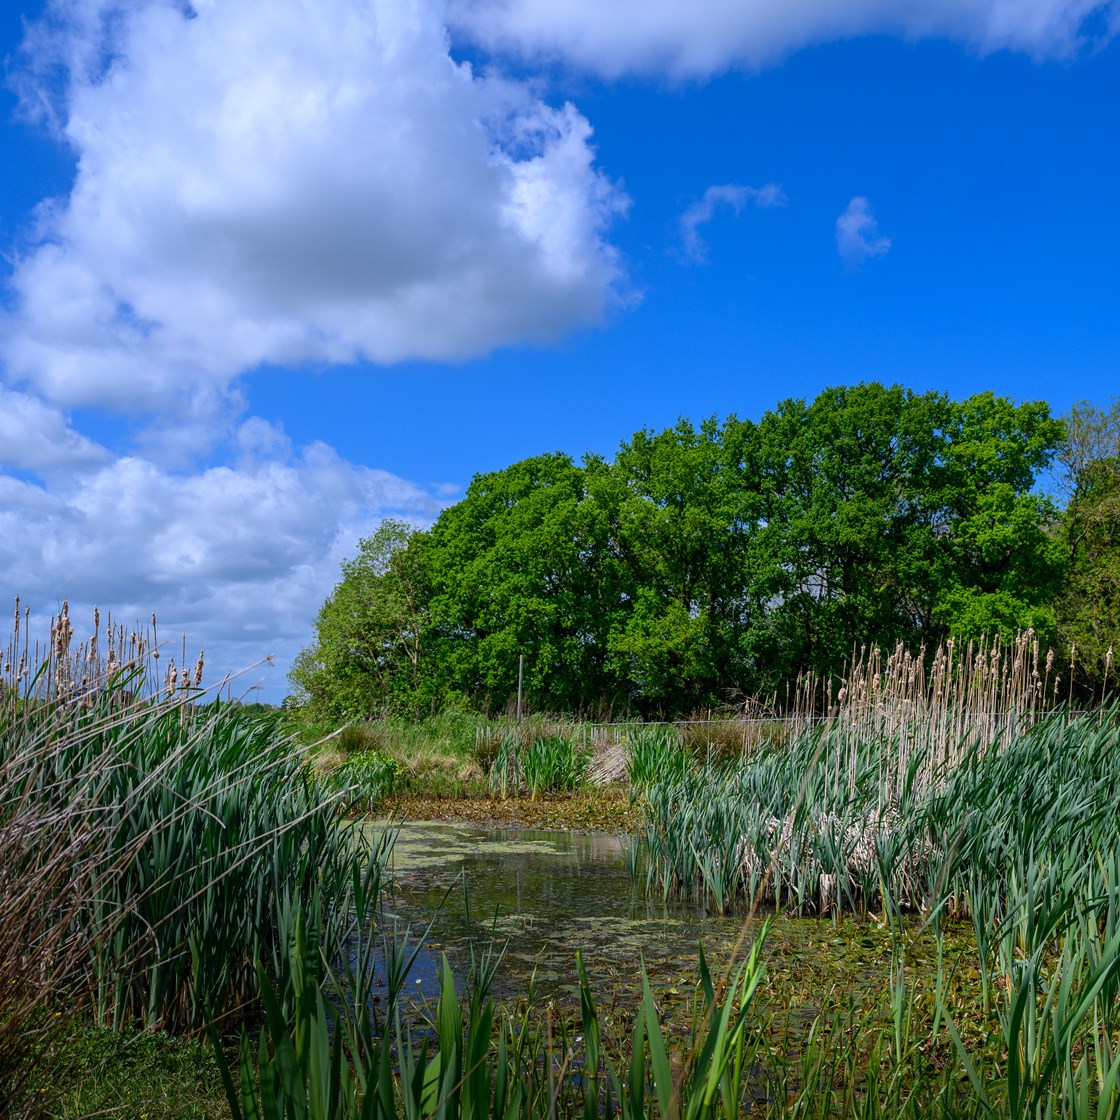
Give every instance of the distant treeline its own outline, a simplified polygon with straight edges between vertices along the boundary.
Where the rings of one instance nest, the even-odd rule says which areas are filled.
[[[827,389],[811,402],[787,399],[756,422],[735,418],[636,432],[610,460],[588,454],[580,465],[563,453],[541,455],[474,478],[463,500],[443,512],[429,531],[389,520],[361,544],[317,618],[317,640],[300,654],[290,675],[297,701],[315,719],[338,720],[463,705],[489,712],[505,708],[517,693],[519,656],[523,655],[525,701],[538,711],[673,716],[784,690],[800,671],[836,672],[859,645],[911,646],[1033,629],[1043,647],[1077,648],[1078,686],[1085,691],[1105,685],[1107,651],[1120,636],[1120,400],[1105,408],[1084,404],[1058,419],[1044,402],[1016,403],[988,392],[961,400],[872,383]]]

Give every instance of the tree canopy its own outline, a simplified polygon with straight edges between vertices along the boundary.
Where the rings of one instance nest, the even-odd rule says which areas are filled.
[[[1077,663],[1083,683],[1092,689],[1104,686],[1107,668],[1120,653],[1120,398],[1113,398],[1107,408],[1079,401],[1065,417],[1066,435],[1059,458],[1062,470],[1060,482],[1070,499],[1062,525],[1067,565],[1066,579],[1056,608],[1065,643],[1081,652]]]
[[[1016,403],[988,392],[956,402],[944,394],[871,383],[826,389],[814,400],[786,399],[756,422],[730,417],[636,432],[611,459],[546,453],[473,478],[465,496],[425,531],[389,521],[363,542],[319,616],[315,643],[302,652],[291,675],[302,700],[335,719],[464,703],[485,710],[502,709],[516,693],[519,656],[524,658],[526,696],[538,710],[674,716],[779,688],[802,670],[833,671],[861,644],[925,643],[1033,628],[1045,643],[1087,627],[1102,596],[1117,604],[1117,471],[1086,436],[1076,458],[1075,496],[1064,521],[1055,502],[1037,492],[1036,483],[1060,453],[1073,461],[1065,427],[1044,402]]]

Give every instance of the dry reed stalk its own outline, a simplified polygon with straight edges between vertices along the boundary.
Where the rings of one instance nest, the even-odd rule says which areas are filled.
[[[119,731],[138,707],[150,708],[153,700],[146,687],[150,660],[158,656],[153,636],[108,623],[102,640],[100,611],[95,608],[93,632],[86,642],[76,643],[67,600],[51,623],[48,643],[32,642],[30,610],[16,599],[13,626],[0,667],[0,727],[4,740],[0,766],[0,1116],[38,1116],[54,1102],[49,1087],[31,1083],[41,1056],[88,1002],[89,962],[97,951],[86,913],[93,899],[106,897],[108,887],[129,857],[129,851],[109,851],[110,834],[95,796],[115,758],[93,757],[76,770],[60,761],[89,737]],[[180,693],[183,704],[201,692],[202,654]],[[106,695],[113,703],[87,727],[74,717]],[[116,924],[103,920],[96,936],[110,938]],[[149,774],[138,789],[159,781],[159,774]]]
[[[40,1057],[67,1024],[75,1006],[83,1004],[83,987],[91,949],[87,926],[80,919],[95,882],[103,881],[108,857],[94,807],[81,796],[81,788],[95,786],[96,774],[79,775],[64,802],[43,798],[42,777],[52,771],[53,754],[65,748],[56,742],[35,753],[8,753],[0,763],[0,1116],[34,1116],[54,1102],[45,1086],[30,1084]]]
[[[125,707],[137,702],[147,705],[158,692],[160,684],[183,703],[196,700],[202,687],[205,654],[201,649],[193,668],[187,668],[185,637],[182,667],[177,667],[173,657],[161,677],[159,673],[160,652],[156,614],[152,613],[150,631],[138,624],[130,628],[114,623],[110,612],[107,616],[103,639],[100,608],[94,606],[92,632],[86,640],[75,643],[75,628],[70,617],[68,600],[64,600],[58,614],[51,618],[48,642],[32,641],[30,607],[22,607],[18,595],[15,600],[14,624],[0,669],[0,699],[9,694],[26,699],[50,699],[89,706],[102,692],[112,692],[117,703]]]
[[[809,672],[797,678],[790,703],[790,717],[798,733],[820,725],[826,733],[840,733],[849,743],[853,754],[846,769],[853,778],[856,743],[874,740],[894,743],[893,775],[882,774],[897,789],[915,758],[920,759],[920,783],[928,788],[960,761],[974,742],[988,749],[1000,749],[1019,731],[1035,724],[1056,705],[1060,676],[1053,675],[1054,651],[1042,655],[1036,633],[1029,628],[1007,643],[999,636],[961,644],[949,638],[930,655],[924,646],[914,653],[899,642],[887,656],[878,646],[863,646],[853,652],[851,664],[840,677],[828,679]]]

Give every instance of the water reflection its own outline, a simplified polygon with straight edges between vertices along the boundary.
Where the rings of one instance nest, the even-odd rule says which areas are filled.
[[[699,939],[716,967],[742,932],[743,919],[708,917],[685,905],[665,905],[646,896],[631,880],[623,853],[624,837],[543,831],[489,831],[462,824],[406,823],[401,827],[392,862],[394,888],[384,901],[383,928],[411,926],[414,935],[432,922],[431,933],[408,983],[410,987],[436,993],[438,959],[446,952],[460,980],[469,968],[472,948],[477,956],[493,943],[506,949],[493,989],[497,995],[523,995],[532,976],[542,999],[575,988],[575,951],[580,948],[598,989],[634,989],[639,984],[643,959],[651,976],[693,981]],[[790,948],[788,929],[780,939]]]

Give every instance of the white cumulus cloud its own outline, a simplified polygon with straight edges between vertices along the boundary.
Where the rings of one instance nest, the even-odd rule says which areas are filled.
[[[838,252],[847,266],[856,268],[869,258],[885,256],[891,246],[891,238],[879,234],[877,223],[871,211],[868,199],[862,196],[854,196],[845,210],[836,220],[835,233]]]
[[[171,472],[140,456],[118,457],[56,479],[48,487],[0,472],[0,604],[19,595],[44,626],[63,599],[69,599],[76,623],[98,605],[129,625],[157,613],[164,638],[186,633],[195,656],[199,643],[206,648],[211,680],[276,654],[276,667],[268,674],[266,699],[277,702],[285,693],[284,673],[298,649],[311,638],[311,622],[339,576],[339,563],[384,516],[401,516],[418,523],[430,522],[449,498],[390,474],[348,463],[323,443],[293,449],[283,431],[258,419],[244,424],[235,441],[240,455],[234,464],[193,472]]]
[[[110,457],[106,449],[74,430],[63,413],[30,394],[7,389],[0,384],[0,470],[7,468],[41,473],[87,467],[103,462]]]
[[[709,186],[701,198],[688,206],[680,218],[680,230],[685,253],[694,263],[703,263],[707,258],[708,247],[698,228],[711,221],[717,209],[723,207],[730,208],[737,216],[746,204],[751,203],[761,208],[785,205],[788,200],[780,186],[774,182],[759,188],[735,184],[722,184]]]
[[[749,0],[611,0],[564,0],[450,0],[452,27],[492,49],[561,60],[611,77],[629,73],[666,73],[678,78],[706,76],[737,65],[755,70],[811,44],[868,34],[894,34],[910,39],[945,37],[984,53],[1010,48],[1038,57],[1065,57],[1114,35],[1120,27],[1118,0]]]
[[[428,0],[200,0],[191,8],[165,0],[53,0],[25,43],[18,81],[25,109],[53,122],[77,156],[77,177],[68,195],[40,208],[36,229],[13,267],[14,310],[3,325],[2,355],[9,383],[27,386],[56,405],[191,415],[199,425],[231,411],[230,386],[239,374],[258,365],[467,358],[507,344],[543,341],[600,320],[626,285],[606,228],[626,206],[622,194],[596,167],[589,123],[572,105],[549,106],[519,83],[481,76],[451,59],[441,6]]]

